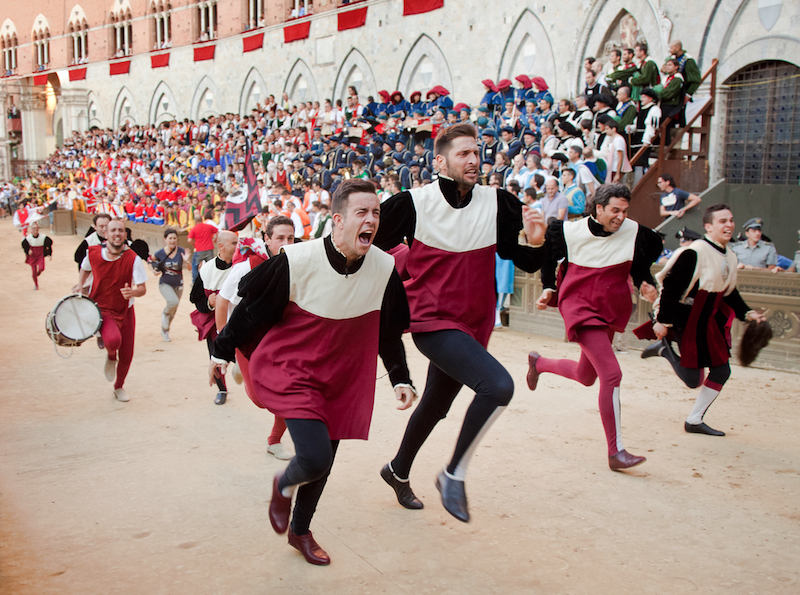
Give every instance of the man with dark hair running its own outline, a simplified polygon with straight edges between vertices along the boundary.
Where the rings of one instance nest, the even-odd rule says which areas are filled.
[[[740,295],[736,287],[738,264],[737,256],[728,248],[735,226],[733,215],[728,204],[716,204],[707,208],[703,217],[705,237],[675,251],[656,279],[662,284],[659,299],[655,306],[656,322],[652,326],[652,333],[660,340],[643,351],[642,358],[661,356],[668,360],[681,380],[691,389],[702,385],[694,406],[684,425],[685,432],[724,437],[724,432],[709,427],[703,420],[705,414],[720,392],[730,376],[730,326],[734,314],[741,321],[753,320],[759,322],[765,320],[765,316],[750,309]],[[654,338],[643,330],[650,324],[636,330],[640,338]],[[680,357],[673,350],[669,340],[676,340],[680,346]],[[710,369],[704,381],[704,368]]]
[[[234,360],[237,347],[249,358],[254,403],[285,419],[296,453],[285,470],[275,475],[269,514],[274,531],[282,535],[289,527],[289,544],[299,550],[310,564],[329,565],[330,557],[315,541],[309,528],[341,439],[367,439],[373,410],[378,354],[382,357],[402,410],[411,406],[416,394],[411,384],[401,337],[409,322],[406,295],[392,257],[371,246],[380,218],[380,204],[373,184],[367,180],[353,179],[342,182],[332,200],[334,225],[332,234],[324,239],[283,246],[281,253],[255,268],[240,282],[239,293],[242,299],[215,342],[210,369],[210,383]],[[291,497],[296,490],[297,495],[290,529]]]
[[[410,488],[409,475],[415,456],[438,422],[446,416],[455,398],[464,384],[477,393],[468,409],[451,459],[436,481],[445,509],[462,522],[469,521],[465,484],[467,465],[481,438],[512,399],[514,387],[510,374],[486,349],[494,326],[495,294],[495,253],[529,273],[538,270],[543,259],[544,221],[541,213],[526,206],[505,190],[477,185],[480,162],[476,129],[469,123],[451,126],[436,137],[434,162],[439,174],[437,182],[393,196],[381,205],[382,222],[375,244],[388,251],[406,240],[409,246],[406,287],[411,311],[410,331],[417,347],[430,361],[425,389],[416,411],[412,415],[395,458],[382,469],[381,477],[394,489],[400,505],[414,510],[424,507]],[[527,243],[520,245],[519,234],[524,229]]]
[[[529,356],[528,386],[535,391],[541,373],[548,372],[578,381],[586,386],[591,386],[599,376],[599,409],[607,440],[609,465],[612,470],[618,470],[644,463],[645,457],[632,455],[625,450],[620,436],[620,388],[622,373],[612,347],[613,333],[624,332],[632,311],[632,306],[628,278],[632,278],[644,297],[652,302],[658,294],[649,268],[662,252],[662,241],[657,233],[627,218],[631,196],[629,188],[621,183],[600,186],[593,200],[593,215],[573,222],[556,221],[549,226],[546,234],[547,256],[542,269],[543,292],[535,305],[541,310],[556,303],[564,321],[569,341],[578,343],[581,347],[580,361],[548,359],[532,351]],[[556,280],[556,267],[562,261],[558,284]]]

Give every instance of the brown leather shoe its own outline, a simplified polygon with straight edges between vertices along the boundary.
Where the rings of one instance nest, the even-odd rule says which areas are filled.
[[[326,552],[315,541],[311,532],[307,534],[298,536],[290,529],[288,535],[288,544],[300,551],[308,563],[323,566],[330,564],[330,558]]]
[[[527,382],[529,389],[533,391],[537,388],[538,381],[540,373],[536,370],[536,364],[540,356],[537,352],[533,351],[529,353],[528,359],[529,365],[529,369],[527,373]]]
[[[646,458],[642,456],[636,456],[631,454],[624,450],[620,450],[616,455],[609,456],[609,466],[611,470],[619,470],[629,468],[640,464],[646,461]]]
[[[273,485],[273,493],[269,508],[269,516],[272,526],[276,533],[281,534],[285,533],[288,527],[291,510],[291,497],[288,498],[282,495],[278,485],[283,473],[278,473],[274,476]]]

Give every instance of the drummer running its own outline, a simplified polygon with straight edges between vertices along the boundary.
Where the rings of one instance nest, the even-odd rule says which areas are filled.
[[[108,354],[104,369],[107,381],[114,381],[114,395],[118,401],[126,402],[130,400],[123,387],[133,357],[135,332],[135,315],[132,298],[145,296],[147,276],[143,262],[127,245],[124,223],[119,220],[111,220],[106,228],[107,240],[105,246],[91,246],[81,264],[78,284],[72,290],[78,292],[83,288],[90,274],[93,278],[88,296],[97,303],[102,315],[101,336]]]
[[[32,271],[32,275],[36,290],[39,290],[38,278],[45,269],[45,257],[49,257],[52,261],[52,239],[45,234],[40,232],[38,221],[33,221],[28,228],[28,233],[22,241],[22,247],[25,252],[26,256],[25,262],[30,265]]]

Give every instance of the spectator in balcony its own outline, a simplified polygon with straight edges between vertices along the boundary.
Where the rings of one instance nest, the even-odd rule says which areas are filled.
[[[673,58],[678,60],[679,64],[679,71],[684,78],[685,84],[684,92],[687,98],[691,100],[698,87],[700,86],[702,78],[699,68],[695,60],[687,53],[683,49],[682,42],[678,40],[674,40],[670,44],[669,48]]]
[[[673,215],[678,218],[682,218],[686,212],[701,202],[701,198],[698,195],[689,193],[675,187],[675,181],[673,176],[668,173],[664,173],[657,179],[657,184],[662,193],[660,201],[660,215],[666,218]]]
[[[731,248],[738,259],[738,268],[748,270],[776,270],[778,259],[776,250],[773,244],[762,239],[762,230],[763,220],[757,217],[749,220],[742,226],[747,240],[732,244]]]
[[[632,97],[633,101],[640,101],[641,93],[645,88],[651,88],[660,83],[660,78],[658,65],[648,54],[648,48],[646,42],[640,42],[635,45],[634,50],[635,60],[639,62],[638,72],[629,77],[632,88]]]

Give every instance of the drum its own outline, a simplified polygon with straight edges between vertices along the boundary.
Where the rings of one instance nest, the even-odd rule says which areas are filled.
[[[46,317],[46,330],[53,342],[61,346],[78,346],[89,339],[99,331],[102,321],[100,309],[94,301],[78,293],[62,298]]]

